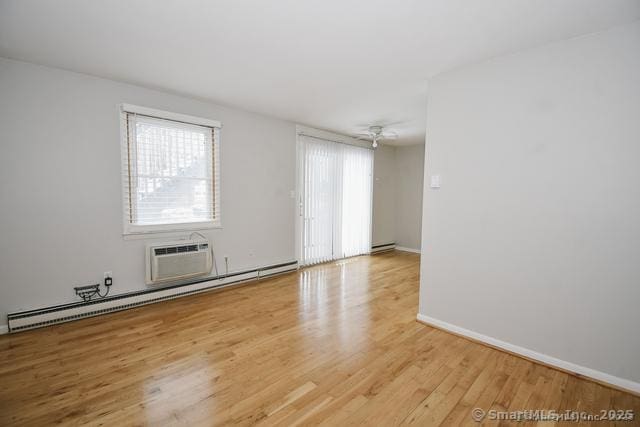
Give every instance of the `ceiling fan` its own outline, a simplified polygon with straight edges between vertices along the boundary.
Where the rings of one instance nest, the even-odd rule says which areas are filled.
[[[372,147],[375,148],[378,146],[378,142],[382,140],[393,140],[398,137],[397,133],[389,131],[385,131],[383,126],[373,125],[368,127],[367,131],[362,133],[358,133],[357,139],[364,139],[372,141]]]

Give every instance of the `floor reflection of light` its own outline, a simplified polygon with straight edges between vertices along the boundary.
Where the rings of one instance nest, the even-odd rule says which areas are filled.
[[[303,320],[317,319],[326,320],[326,313],[328,305],[327,296],[327,280],[325,268],[310,268],[303,271],[301,275],[299,294],[299,317]]]
[[[299,283],[298,318],[303,324],[301,329],[304,343],[313,348],[338,348],[345,352],[362,351],[369,347],[368,332],[371,327],[370,307],[362,292],[367,290],[369,286],[368,280],[361,280],[362,271],[369,269],[369,265],[362,262],[362,257],[355,257],[316,267],[310,267],[301,271]]]
[[[172,424],[177,422],[187,425],[215,418],[215,399],[210,397],[214,395],[215,372],[204,355],[193,354],[186,357],[160,367],[157,372],[145,381],[143,388],[143,405],[148,425],[157,425]]]

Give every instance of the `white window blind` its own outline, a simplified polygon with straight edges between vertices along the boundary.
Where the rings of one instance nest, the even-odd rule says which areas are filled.
[[[341,255],[345,257],[368,253],[371,251],[372,214],[372,194],[373,188],[372,184],[373,166],[373,150],[346,145],[342,145],[342,173],[341,222],[340,227]]]
[[[125,135],[123,150],[123,182],[125,233],[139,233],[220,226],[219,145],[219,128],[154,117],[133,112],[123,111]]]
[[[304,224],[303,229],[303,264],[313,264],[328,261],[334,258],[334,225],[338,201],[336,195],[337,175],[337,152],[331,142],[305,137],[303,141],[304,200],[303,207]]]
[[[345,257],[369,253],[371,249],[373,150],[300,135],[302,183],[302,250],[303,264],[313,264]]]

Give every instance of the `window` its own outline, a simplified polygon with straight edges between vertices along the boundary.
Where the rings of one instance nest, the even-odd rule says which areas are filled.
[[[144,233],[214,227],[220,227],[219,144],[219,122],[128,105],[123,105],[122,118],[123,138],[123,185],[125,234]]]

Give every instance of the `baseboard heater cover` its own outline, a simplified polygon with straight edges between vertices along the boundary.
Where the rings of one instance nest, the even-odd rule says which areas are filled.
[[[371,253],[375,253],[385,251],[391,250],[395,249],[395,242],[392,243],[380,244],[372,246],[371,251]]]
[[[298,269],[297,260],[284,263],[251,270],[232,273],[226,275],[157,288],[131,292],[93,301],[72,303],[32,310],[24,311],[8,314],[8,329],[9,333],[17,332],[114,312],[149,304],[178,298],[234,285],[253,280],[265,278],[293,271]]]

